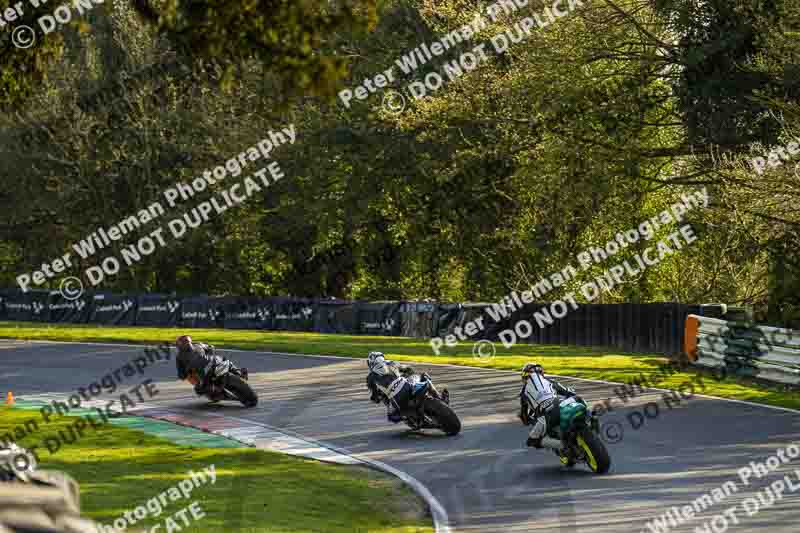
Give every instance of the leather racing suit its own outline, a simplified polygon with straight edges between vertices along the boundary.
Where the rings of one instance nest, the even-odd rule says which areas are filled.
[[[385,402],[387,406],[387,419],[395,424],[401,421],[400,411],[404,408],[411,397],[412,389],[411,385],[402,374],[409,375],[415,373],[412,367],[401,365],[393,361],[385,360],[375,365],[370,371],[367,377],[367,386],[371,392],[371,400],[376,403]]]
[[[178,378],[184,380],[188,377],[191,371],[195,371],[200,379],[199,383],[195,385],[194,389],[197,395],[201,396],[207,393],[210,382],[211,374],[211,370],[215,364],[222,363],[225,359],[215,355],[215,348],[211,345],[200,343],[193,343],[190,349],[180,350],[176,357],[176,362]]]
[[[520,417],[524,425],[533,425],[526,444],[537,448],[546,447],[561,451],[564,447],[562,441],[547,436],[548,428],[560,425],[560,406],[564,403],[576,401],[574,390],[564,387],[557,382],[546,378],[540,373],[532,373],[526,380],[520,393],[521,410]]]

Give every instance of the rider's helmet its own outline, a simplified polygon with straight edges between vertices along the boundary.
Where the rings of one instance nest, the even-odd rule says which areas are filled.
[[[179,351],[192,350],[192,338],[187,335],[181,335],[176,340],[176,347]]]
[[[370,370],[373,370],[377,365],[382,364],[385,360],[384,354],[381,352],[369,352],[367,359],[367,365]]]
[[[38,465],[35,456],[28,450],[20,447],[14,443],[10,443],[8,447],[0,450],[0,481],[8,481],[19,480],[25,482],[29,481],[28,474],[37,469]]]
[[[525,381],[534,373],[540,374],[544,374],[543,368],[540,364],[536,363],[527,363],[522,370],[522,380]]]

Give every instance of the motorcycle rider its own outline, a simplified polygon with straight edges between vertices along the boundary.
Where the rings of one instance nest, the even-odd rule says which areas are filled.
[[[386,360],[384,354],[380,352],[370,352],[367,359],[367,364],[369,371],[367,378],[367,386],[371,392],[371,400],[376,404],[384,401],[387,406],[387,419],[396,424],[402,420],[400,413],[411,397],[412,387],[404,376],[414,374],[412,367],[402,365],[390,360]]]
[[[217,364],[227,361],[227,359],[216,355],[214,346],[202,343],[195,343],[189,335],[181,335],[176,340],[176,347],[178,351],[176,362],[178,378],[182,380],[186,379],[193,370],[200,380],[193,388],[198,396],[207,395],[209,388],[212,368]],[[245,381],[248,377],[248,372],[246,368],[239,369],[234,364],[232,371],[238,373]]]
[[[546,447],[561,452],[566,448],[561,440],[554,439],[547,435],[548,427],[559,426],[560,422],[560,406],[582,400],[578,397],[573,389],[564,387],[555,381],[544,377],[543,367],[536,363],[528,363],[523,367],[522,374],[523,387],[520,394],[521,409],[519,415],[524,425],[533,425],[526,442],[527,446],[539,449]]]

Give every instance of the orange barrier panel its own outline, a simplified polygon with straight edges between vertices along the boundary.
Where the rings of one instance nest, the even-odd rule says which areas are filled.
[[[699,318],[693,315],[686,316],[684,332],[684,344],[683,349],[684,353],[692,362],[697,361],[698,355],[697,350],[699,323]]]

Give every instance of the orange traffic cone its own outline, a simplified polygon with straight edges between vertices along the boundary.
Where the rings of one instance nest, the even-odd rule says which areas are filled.
[[[6,400],[5,405],[10,406],[14,405],[15,401],[14,399],[13,392],[9,391],[7,395],[7,399]]]

